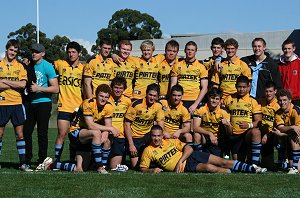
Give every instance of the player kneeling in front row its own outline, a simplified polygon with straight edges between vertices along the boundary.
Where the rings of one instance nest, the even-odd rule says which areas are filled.
[[[177,139],[171,139],[163,140],[163,130],[159,125],[154,125],[151,130],[151,141],[150,146],[146,147],[142,155],[140,166],[142,172],[154,172],[156,173],[164,171],[177,172],[177,173],[186,172],[194,172],[227,173],[235,172],[256,173],[263,173],[268,170],[260,167],[256,165],[251,165],[235,160],[225,160],[221,158],[211,154],[197,151],[193,151],[192,147],[186,144],[181,142]],[[159,168],[150,168],[151,162],[156,162]]]

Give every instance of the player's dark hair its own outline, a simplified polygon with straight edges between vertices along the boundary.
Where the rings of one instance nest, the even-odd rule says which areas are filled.
[[[151,132],[155,130],[158,130],[163,131],[162,127],[158,125],[153,125],[151,128]]]
[[[97,88],[95,94],[96,92],[96,97],[100,92],[109,93],[107,94],[111,95],[111,87],[110,89],[109,85],[105,84],[100,84]]]
[[[101,39],[100,42],[100,46],[104,45],[104,44],[112,46],[112,41],[109,39]]]
[[[171,94],[175,91],[181,92],[183,96],[184,92],[183,87],[181,85],[177,84],[173,86],[172,87],[170,91]]]
[[[197,45],[194,41],[191,41],[187,42],[185,46],[185,51],[187,48],[187,46],[191,45],[196,47],[196,51],[197,49]]]
[[[66,47],[66,51],[68,51],[70,48],[75,49],[79,54],[81,52],[81,48],[80,44],[74,41],[70,42],[69,42]]]
[[[10,41],[9,39],[6,45],[6,49],[10,48],[12,46],[19,49],[18,50],[20,49],[20,42],[19,44],[18,40],[14,39],[10,39]]]
[[[288,90],[280,89],[282,90],[277,91],[277,94],[276,95],[278,100],[280,97],[287,96],[290,101],[292,98],[291,92]]]
[[[230,38],[226,40],[224,44],[225,48],[228,46],[232,45],[233,46],[236,48],[238,48],[239,44],[238,46],[238,41],[233,38]]]
[[[219,96],[221,99],[222,95],[222,91],[219,89],[214,87],[210,89],[207,94],[209,98],[210,97],[214,97]]]
[[[252,46],[253,46],[255,42],[260,41],[262,42],[265,47],[266,45],[266,41],[262,38],[255,38],[252,42]]]
[[[121,76],[117,77],[119,76],[116,77],[111,81],[111,85],[110,85],[113,90],[114,85],[115,86],[116,85],[123,85],[124,89],[124,91],[127,87],[127,82],[125,78],[123,77],[119,77]]]
[[[220,45],[223,49],[224,45],[224,40],[222,38],[218,37],[217,37],[213,39],[212,39],[211,43],[211,47],[214,45]]]
[[[276,87],[276,85],[274,81],[267,81],[265,84],[265,89],[268,88],[269,88],[273,87],[275,91]]]
[[[243,75],[241,75],[237,78],[236,83],[237,84],[241,83],[245,83],[249,85],[250,85],[250,81],[248,77]]]
[[[173,40],[168,41],[165,46],[165,51],[166,51],[168,47],[174,48],[178,48],[176,49],[179,50],[179,44],[176,40],[172,39]]]
[[[160,92],[160,88],[159,85],[155,84],[157,83],[153,83],[149,85],[148,84],[146,91],[147,95],[150,91],[156,91],[159,96]]]

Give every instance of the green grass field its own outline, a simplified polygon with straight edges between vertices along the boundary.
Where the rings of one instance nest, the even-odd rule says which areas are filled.
[[[151,174],[147,174],[131,171],[124,173],[113,173],[110,175],[99,175],[93,172],[79,173],[72,173],[56,171],[36,172],[27,173],[21,172],[17,169],[18,157],[15,145],[15,140],[13,130],[7,127],[3,141],[3,151],[0,160],[2,167],[0,171],[0,198],[9,197],[123,197],[207,197],[300,197],[300,175],[288,175],[285,173],[268,173],[263,175],[245,174],[192,174],[188,173],[180,174],[171,173]],[[56,129],[49,129],[49,155],[53,157],[54,140],[56,136]],[[35,144],[34,151],[35,157],[33,161],[37,159],[37,149]],[[67,159],[68,153],[64,152],[63,159]]]

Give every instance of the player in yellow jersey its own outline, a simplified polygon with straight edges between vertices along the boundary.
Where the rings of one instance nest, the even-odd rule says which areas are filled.
[[[264,84],[265,89],[265,93],[264,94],[266,98],[259,100],[259,103],[262,107],[262,123],[260,127],[260,130],[262,134],[262,138],[261,159],[261,165],[269,170],[276,170],[274,163],[274,156],[275,136],[272,132],[274,126],[275,118],[275,114],[276,112],[280,107],[276,98],[276,95],[277,91],[275,83],[273,81],[269,81]]]
[[[127,155],[126,154],[125,146],[124,123],[125,114],[131,104],[131,99],[123,94],[124,90],[126,90],[127,86],[126,79],[123,77],[115,77],[112,81],[111,83],[112,93],[108,101],[111,103],[114,108],[114,112],[112,118],[112,126],[116,128],[120,133],[120,135],[116,138],[114,138],[111,148],[110,161],[110,167],[112,170],[121,171],[125,171],[124,169],[124,165],[121,165],[123,156]]]
[[[165,54],[159,54],[155,56],[155,57],[159,63],[159,67],[158,80],[160,87],[160,94],[159,99],[167,99],[167,95],[169,91],[170,87],[170,79],[171,81],[170,74],[171,70],[174,65],[178,64],[178,60],[177,56],[179,48],[179,43],[175,40],[171,40],[166,43],[165,50]]]
[[[76,42],[73,41],[67,44],[66,51],[68,58],[67,60],[58,60],[54,61],[54,67],[58,76],[59,89],[58,100],[58,110],[57,121],[58,133],[55,144],[55,161],[60,161],[61,155],[62,154],[64,141],[70,125],[70,123],[73,119],[74,113],[79,107],[82,102],[82,82],[83,68],[84,66],[80,63],[79,59],[81,51],[81,46]],[[70,144],[70,160],[75,161],[75,154]]]
[[[26,165],[25,146],[25,142],[23,134],[23,125],[25,121],[25,112],[22,103],[21,92],[25,88],[27,79],[27,73],[22,64],[17,62],[16,58],[20,46],[17,40],[11,38],[6,45],[5,56],[0,62],[0,155],[2,150],[2,140],[6,124],[11,120],[15,131],[16,137],[16,144],[19,156],[20,166],[20,170],[27,171],[32,171],[28,165]]]
[[[183,88],[185,93],[182,99],[184,106],[188,109],[190,113],[194,112],[199,106],[204,97],[207,92],[208,82],[208,73],[204,65],[203,65],[197,60],[195,56],[197,51],[197,45],[194,41],[189,41],[185,46],[186,59],[179,60],[179,63],[172,68],[171,75],[171,87],[179,83]]]
[[[116,128],[112,127],[113,106],[107,101],[109,98],[111,92],[110,85],[102,84],[97,87],[96,92],[96,97],[91,99],[84,100],[71,124],[69,135],[69,138],[72,143],[76,144],[76,152],[81,151],[85,144],[91,143],[91,148],[94,159],[97,166],[97,171],[100,173],[107,173],[103,165],[103,161],[102,144],[105,144],[108,140],[108,135],[112,134],[116,137],[120,135]],[[77,170],[82,172],[82,160],[80,155],[77,155]]]
[[[229,95],[236,93],[236,89],[235,86],[237,78],[241,75],[247,76],[250,79],[252,79],[251,75],[251,71],[247,64],[244,62],[240,60],[236,53],[237,53],[238,47],[238,43],[235,39],[231,38],[225,41],[225,50],[227,55],[226,59],[221,62],[220,66],[215,73],[212,78],[212,83],[213,81],[214,86],[219,87],[223,92],[223,99]]]
[[[125,137],[128,142],[128,148],[130,153],[131,163],[132,168],[138,168],[137,165],[140,156],[148,138],[150,130],[154,123],[158,123],[162,127],[164,127],[164,113],[162,109],[162,105],[156,101],[158,97],[159,93],[159,86],[154,83],[147,86],[146,93],[146,98],[134,101],[126,113],[125,118]]]
[[[116,62],[116,66],[114,68],[114,76],[118,77],[122,77],[126,78],[127,83],[127,87],[124,91],[123,94],[128,97],[132,98],[133,86],[133,81],[135,73],[136,70],[139,62],[139,58],[137,57],[130,56],[131,51],[132,49],[132,45],[130,41],[128,40],[121,40],[118,45],[119,52],[118,53],[114,60]]]
[[[148,85],[153,83],[157,83],[158,73],[159,68],[158,67],[158,63],[155,58],[155,57],[152,56],[155,49],[154,43],[150,40],[146,40],[141,43],[140,47],[142,54],[142,55],[138,63],[138,68],[135,74],[135,79],[133,94],[133,100],[139,99],[143,99],[146,95],[146,89]]]
[[[224,140],[222,139],[223,133],[231,134],[232,128],[230,122],[230,116],[225,110],[220,107],[220,100],[222,96],[222,92],[219,89],[213,88],[208,92],[208,101],[206,105],[201,107],[195,111],[194,116],[193,128],[194,134],[194,149],[199,150],[213,154],[217,156],[221,157],[222,153],[221,150],[223,146],[222,144]],[[224,127],[225,131],[221,131]],[[203,149],[201,148],[203,144]]]
[[[220,64],[223,59],[222,54],[224,47],[224,40],[219,37],[215,37],[211,42],[211,46],[212,56],[208,58],[203,60],[202,63],[206,68],[208,71],[208,81],[209,86],[207,87],[212,87],[211,80],[212,77],[216,69],[219,68]]]
[[[190,115],[188,111],[183,105],[181,100],[183,96],[184,92],[182,86],[178,85],[174,85],[171,89],[170,94],[170,96],[168,100],[159,100],[159,102],[163,105],[163,109],[165,114],[164,129],[164,137],[165,139],[169,139],[171,138],[175,139],[179,138],[182,141],[187,143],[192,144],[193,139],[191,134],[190,131]]]
[[[89,98],[93,98],[94,95],[95,97],[95,91],[99,84],[110,84],[110,81],[113,77],[113,73],[115,65],[115,64],[111,58],[109,58],[110,53],[112,48],[112,44],[110,40],[105,39],[100,41],[100,54],[97,54],[94,59],[90,60],[90,62],[86,65],[85,66],[83,76],[84,74],[84,95],[86,99]]]
[[[288,136],[290,141],[291,151],[292,162],[292,166],[289,170],[288,174],[299,174],[300,166],[299,168],[300,150],[300,108],[292,103],[292,97],[291,93],[287,90],[279,90],[277,93],[277,97],[280,108],[276,113],[275,119],[276,127],[277,128],[274,128],[272,132],[279,136]]]
[[[251,156],[248,157],[248,161],[258,165],[259,161],[261,148],[261,133],[258,127],[260,125],[262,118],[262,114],[261,107],[254,98],[249,95],[250,87],[250,80],[245,76],[242,75],[237,78],[236,83],[236,87],[237,93],[231,96],[225,97],[224,104],[226,108],[230,113],[230,122],[233,127],[232,134],[229,138],[229,143],[233,159],[244,159],[244,155],[247,149],[251,150]]]
[[[163,140],[163,130],[159,125],[154,125],[151,129],[151,135],[150,133],[151,140],[150,145],[146,147],[142,155],[141,159],[140,168],[142,172],[151,172],[158,173],[164,171],[174,172],[178,173],[185,172],[199,172],[222,173],[240,172],[253,173],[263,173],[267,171],[265,168],[258,167],[257,165],[249,165],[245,163],[235,160],[226,160],[208,153],[196,151],[193,151],[192,147],[186,144],[181,142],[177,139],[171,139]],[[158,166],[155,168],[150,168],[150,163],[154,163]]]

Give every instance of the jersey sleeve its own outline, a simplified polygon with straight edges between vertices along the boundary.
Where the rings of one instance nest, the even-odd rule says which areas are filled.
[[[201,71],[200,75],[200,79],[205,79],[203,78],[207,79],[208,77],[208,71],[204,65],[202,64],[200,64],[200,73]]]
[[[84,68],[83,75],[87,77],[92,77],[93,72],[92,68],[92,65],[93,59],[90,63],[85,65]]]
[[[171,75],[171,77],[177,77],[179,75],[178,64],[177,64],[173,66],[170,73]]]
[[[105,113],[104,118],[112,118],[114,111],[114,107],[110,104],[106,104],[105,107]]]
[[[133,122],[136,116],[136,111],[134,107],[132,107],[132,104],[128,109],[125,115],[125,121]]]
[[[23,67],[24,66],[20,67],[19,79],[20,81],[23,80],[27,81],[28,80],[27,76],[27,72],[25,68]]]
[[[190,114],[186,108],[184,106],[182,113],[182,117],[183,115],[182,119],[183,123],[188,122],[190,122],[191,115]]]
[[[92,104],[91,99],[86,99],[88,100],[84,100],[84,103],[83,101],[82,106],[83,116],[92,116],[93,114],[93,109],[94,109]]]
[[[140,168],[149,168],[152,161],[152,157],[151,152],[149,147],[147,147],[143,152],[141,159],[140,166]]]
[[[158,103],[158,108],[157,106],[158,110],[157,108],[156,120],[157,122],[162,121],[165,119],[164,111],[163,110],[162,105]]]
[[[251,70],[245,62],[242,62],[242,75],[246,76],[247,77],[251,80],[252,79]]]
[[[253,114],[255,114],[262,113],[262,109],[260,103],[259,105],[255,99],[253,99],[253,109],[252,110]]]
[[[282,117],[281,118],[281,114],[276,113],[275,116],[275,125],[276,127],[280,125],[285,125],[285,123]]]
[[[184,146],[187,144],[182,142],[178,139],[174,139],[175,143],[175,147],[180,151],[182,151],[184,147]]]

